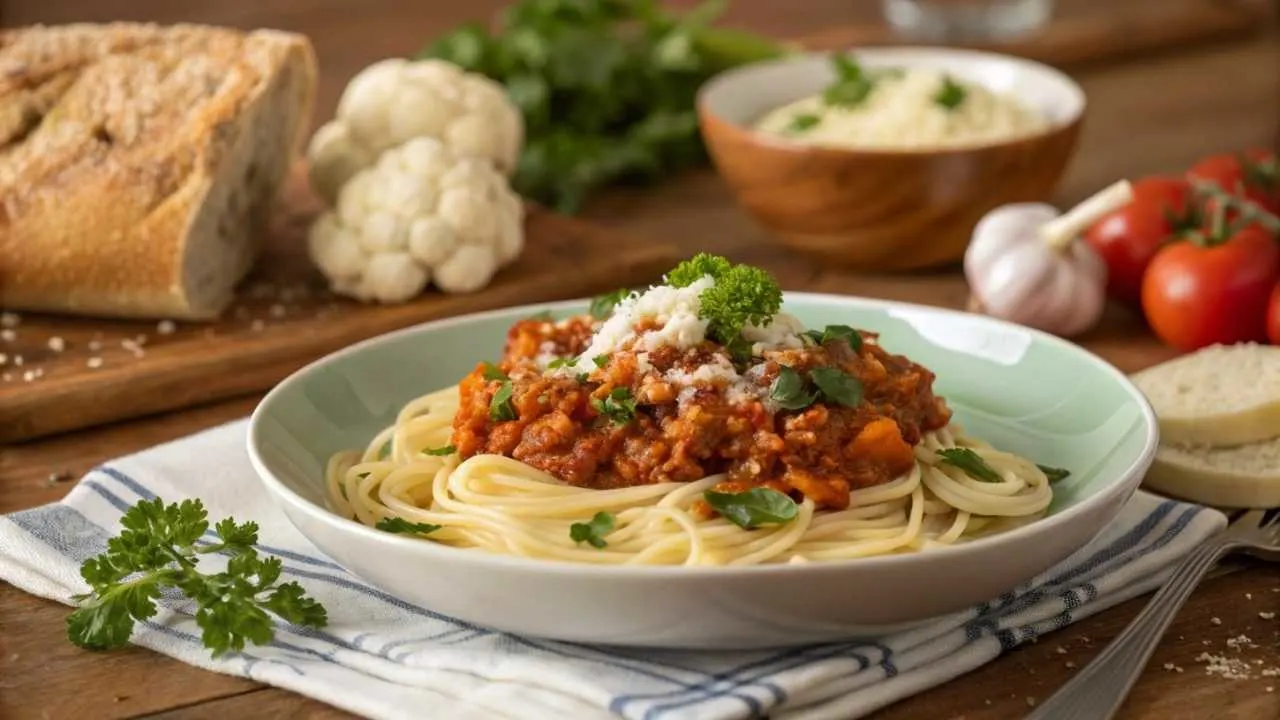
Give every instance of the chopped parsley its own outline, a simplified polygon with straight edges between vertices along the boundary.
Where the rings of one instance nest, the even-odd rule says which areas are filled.
[[[377,456],[379,460],[385,460],[390,456],[392,449],[392,440],[387,440],[380,449]]]
[[[967,92],[963,85],[957,82],[949,75],[944,75],[941,87],[933,97],[935,103],[949,111],[954,110],[960,106],[966,98]]]
[[[570,356],[556,357],[547,364],[548,369],[556,369],[568,367],[576,363],[575,362],[576,358]]]
[[[457,452],[456,447],[450,444],[441,447],[424,449],[422,453],[429,456],[446,456],[451,455]]]
[[[993,483],[1001,483],[1003,479],[977,452],[969,448],[955,447],[935,451],[942,462],[957,468],[979,481]]]
[[[794,520],[798,513],[798,505],[788,496],[771,488],[757,487],[743,492],[733,493],[723,493],[709,490],[704,493],[704,500],[722,516],[745,530],[766,524],[783,524]]]
[[[1042,465],[1036,465],[1046,476],[1050,483],[1058,482],[1065,479],[1070,476],[1070,471],[1065,469]]]
[[[815,114],[807,113],[801,113],[793,117],[787,127],[787,131],[793,133],[803,133],[815,127],[821,123],[821,117]]]
[[[852,350],[859,351],[862,346],[862,338],[860,333],[855,329],[845,325],[828,325],[822,331],[814,330],[808,330],[803,334],[811,339],[820,346],[835,340],[841,340],[847,342]]]
[[[809,375],[810,379],[819,390],[822,397],[827,400],[848,407],[857,407],[862,401],[864,389],[861,381],[837,368],[822,367],[811,370]]]
[[[601,354],[603,355],[598,355],[593,358],[593,362],[597,368],[603,368],[608,365],[610,359],[610,355],[606,354]]]
[[[612,513],[601,511],[595,514],[591,520],[585,523],[573,523],[570,527],[570,539],[576,543],[586,542],[596,548],[601,549],[607,546],[604,536],[611,532],[615,525],[615,517]]]
[[[854,59],[844,54],[833,54],[831,61],[836,73],[837,79],[822,92],[823,100],[827,105],[850,108],[858,106],[870,95],[875,85],[875,79],[868,75]]]
[[[628,424],[634,418],[636,411],[636,403],[628,387],[614,387],[604,399],[592,398],[591,405],[598,413],[609,418],[613,422],[620,425]]]
[[[605,319],[611,314],[615,306],[630,294],[630,291],[626,289],[620,289],[595,297],[592,301],[589,307],[589,311],[592,316],[597,319]]]
[[[589,376],[589,372],[581,372],[576,375],[576,379],[579,384],[584,384],[588,382]]]
[[[806,386],[804,379],[791,367],[783,366],[771,387],[770,397],[780,408],[788,410],[798,410],[807,407],[813,403],[816,396]]]
[[[441,525],[411,522],[400,517],[386,517],[379,520],[375,525],[376,529],[395,534],[424,535],[440,529]]]
[[[489,410],[490,419],[496,421],[510,421],[516,419],[517,415],[511,399],[514,391],[513,384],[508,380],[504,380],[491,399]]]
[[[505,381],[509,379],[505,372],[492,363],[485,362],[481,364],[483,366],[482,375],[484,379],[492,381],[497,380]]]

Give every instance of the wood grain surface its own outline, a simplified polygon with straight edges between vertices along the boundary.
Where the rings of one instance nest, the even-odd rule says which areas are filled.
[[[1092,63],[1072,71],[1090,98],[1078,151],[1057,194],[1059,203],[1074,202],[1120,177],[1181,170],[1202,154],[1274,142],[1280,122],[1280,52],[1274,26],[1214,43],[1167,47],[1158,54],[1139,54],[1121,62]],[[0,584],[0,718],[345,718],[349,715],[292,693],[202,671],[137,648],[103,656],[75,650],[63,640],[65,608]],[[1280,666],[1280,623],[1258,614],[1280,611],[1280,569],[1257,565],[1208,581],[1196,591],[1157,651],[1120,715],[1123,720],[1271,719],[1280,717],[1280,677],[1229,680],[1207,672],[1201,653],[1233,655],[1259,668]],[[503,3],[498,0],[473,0],[467,3],[321,0],[0,0],[0,21],[9,24],[111,19],[198,20],[242,26],[268,25],[307,32],[316,42],[323,70],[319,116],[328,116],[345,79],[380,56],[411,52],[433,33],[470,17],[482,17]],[[819,264],[780,250],[774,239],[737,207],[725,185],[711,173],[696,173],[653,187],[613,191],[591,203],[585,214],[596,222],[683,248],[716,251],[769,267],[787,288],[883,297],[950,307],[963,307],[968,291],[954,270],[899,276],[859,276],[830,272]],[[973,672],[872,715],[873,720],[1000,720],[1021,717],[1095,655],[1143,606],[1139,598],[1026,645]],[[71,479],[98,463],[250,413],[258,395],[0,448],[0,513],[55,501],[68,491]],[[728,23],[792,37],[873,22],[878,3],[826,0],[786,3],[769,0],[735,0]],[[1113,308],[1101,327],[1081,343],[1130,372],[1173,355],[1152,340],[1134,315]],[[1112,13],[1138,13],[1183,0],[1059,0],[1055,24],[1091,23]],[[1226,643],[1243,635],[1251,640],[1235,651]]]
[[[621,232],[531,207],[526,219],[526,248],[521,258],[498,274],[491,285],[475,293],[451,295],[433,291],[403,305],[367,305],[333,296],[305,256],[306,229],[319,208],[300,170],[294,174],[268,236],[266,252],[253,278],[242,287],[236,304],[220,321],[180,325],[27,314],[13,332],[14,339],[0,344],[8,359],[0,371],[0,442],[12,442],[227,398],[268,388],[312,360],[363,339],[428,320],[515,305],[584,296],[654,280],[677,261],[677,249],[669,244],[638,241]]]

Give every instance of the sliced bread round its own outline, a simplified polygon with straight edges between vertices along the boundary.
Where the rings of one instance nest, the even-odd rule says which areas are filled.
[[[1149,400],[1159,420],[1162,442],[1170,445],[1231,446],[1259,442],[1280,436],[1280,347],[1249,343],[1227,346],[1215,345],[1152,367],[1133,375],[1132,380]]]
[[[1229,508],[1266,508],[1280,506],[1280,438],[1264,442],[1224,448],[1161,446],[1144,481],[1146,487],[1156,492],[1207,505]]]

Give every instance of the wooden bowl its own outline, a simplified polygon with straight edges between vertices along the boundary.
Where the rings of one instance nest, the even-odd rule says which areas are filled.
[[[900,47],[858,49],[856,59],[866,67],[898,66],[943,69],[955,76],[1013,96],[1048,116],[1051,125],[1038,134],[1013,140],[958,149],[867,150],[807,146],[755,131],[752,127],[767,111],[821,91],[834,77],[827,54],[803,54],[741,67],[713,77],[698,93],[700,126],[715,166],[743,206],[787,246],[830,265],[862,271],[904,271],[960,261],[976,223],[986,212],[1004,203],[1049,200],[1075,148],[1085,106],[1084,91],[1066,75],[1040,63],[992,53],[953,49]]]

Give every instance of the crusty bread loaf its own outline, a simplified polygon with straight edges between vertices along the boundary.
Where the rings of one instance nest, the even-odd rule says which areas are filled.
[[[304,139],[314,100],[317,66],[310,43],[300,35],[271,31],[244,32],[211,27],[126,24],[30,27],[0,33],[0,304],[3,308],[128,317],[214,318],[230,303],[236,285],[252,266],[258,244],[256,235]]]
[[[1280,440],[1270,440],[1264,442],[1225,448],[1192,448],[1162,445],[1144,481],[1147,487],[1157,492],[1213,506],[1232,508],[1263,508],[1280,506]]]
[[[1162,443],[1174,445],[1231,446],[1257,442],[1280,436],[1280,347],[1251,344],[1213,346],[1166,362],[1135,374],[1132,379],[1150,402],[1159,420]]]

